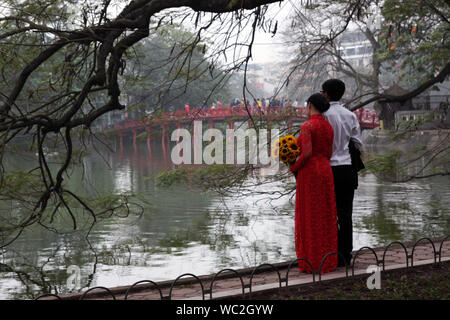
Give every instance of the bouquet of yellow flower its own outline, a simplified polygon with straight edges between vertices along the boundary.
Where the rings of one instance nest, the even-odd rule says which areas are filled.
[[[296,138],[290,134],[286,136],[282,137],[276,141],[272,149],[272,157],[277,158],[284,163],[294,163],[300,154],[300,148],[297,144]]]

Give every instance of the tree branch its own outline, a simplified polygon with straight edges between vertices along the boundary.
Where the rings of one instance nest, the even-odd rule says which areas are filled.
[[[376,101],[397,102],[403,103],[417,96],[437,83],[441,83],[445,81],[445,80],[450,74],[450,62],[447,63],[438,75],[432,78],[425,82],[421,85],[407,93],[399,96],[388,95],[384,94],[379,94],[361,103],[350,109],[352,112],[366,105]]]

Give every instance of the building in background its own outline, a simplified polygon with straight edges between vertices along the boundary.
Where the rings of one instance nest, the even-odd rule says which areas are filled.
[[[372,71],[372,60],[373,50],[372,46],[370,42],[362,31],[358,30],[348,31],[342,34],[342,36],[338,38],[337,47],[338,54],[355,69],[364,73]]]

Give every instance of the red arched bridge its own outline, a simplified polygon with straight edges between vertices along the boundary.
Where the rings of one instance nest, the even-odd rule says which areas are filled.
[[[290,133],[294,122],[302,122],[307,120],[305,107],[275,107],[235,106],[236,107],[220,108],[192,109],[188,111],[183,110],[179,110],[146,117],[141,119],[131,119],[118,122],[112,125],[108,131],[119,134],[121,149],[124,134],[133,134],[133,144],[136,145],[136,140],[137,134],[158,130],[162,131],[162,138],[163,146],[169,141],[167,136],[169,128],[179,128],[193,123],[193,121],[204,121],[208,123],[211,128],[215,128],[215,123],[222,122],[227,122],[230,129],[234,129],[234,122],[250,121],[249,113],[255,121],[263,119],[268,122],[277,121],[285,122]],[[359,121],[362,129],[372,129],[379,126],[379,121],[375,111],[362,108],[354,111]],[[150,145],[150,133],[147,138],[147,144]]]

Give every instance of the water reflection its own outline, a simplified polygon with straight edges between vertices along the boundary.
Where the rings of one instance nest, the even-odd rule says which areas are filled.
[[[448,207],[450,196],[449,177],[437,177],[430,179],[405,183],[383,183],[374,176],[370,175],[363,178],[355,197],[354,212],[355,235],[357,243],[372,243],[385,244],[394,240],[413,240],[424,236],[437,237],[450,233],[450,213]]]
[[[87,243],[82,232],[63,234],[52,233],[37,226],[26,231],[19,240],[2,252],[1,259],[0,298],[31,298],[45,292],[66,292],[67,268],[70,264],[81,267],[81,287],[128,285],[141,279],[166,280],[187,272],[199,275],[211,273],[227,267],[240,268],[267,262],[277,262],[295,257],[294,238],[294,203],[290,196],[268,202],[260,192],[274,193],[284,189],[283,184],[275,182],[257,186],[253,194],[238,199],[232,194],[223,198],[211,192],[199,192],[187,184],[166,188],[158,187],[151,177],[172,166],[161,155],[161,145],[151,144],[152,152],[150,156],[147,143],[138,144],[135,152],[133,146],[124,145],[124,152],[107,155],[107,165],[100,155],[93,154],[84,160],[84,173],[79,172],[71,182],[71,187],[81,192],[126,191],[141,193],[148,202],[143,217],[113,218],[102,221],[94,228]],[[382,245],[395,240],[413,240],[423,236],[439,236],[450,233],[450,182],[448,177],[438,177],[400,184],[382,182],[371,174],[361,178],[354,202],[354,247]],[[247,182],[264,181],[265,177],[253,176]]]

